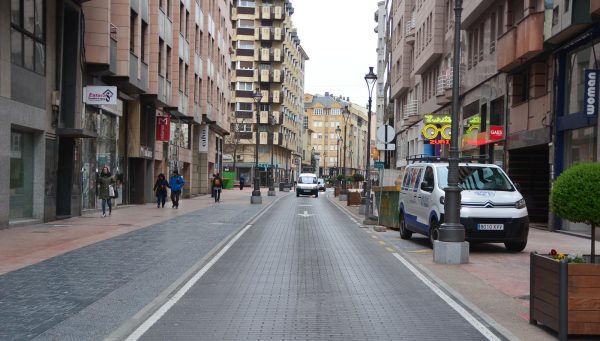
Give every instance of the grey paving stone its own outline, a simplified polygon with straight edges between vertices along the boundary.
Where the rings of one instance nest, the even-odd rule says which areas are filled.
[[[83,340],[102,339],[147,304],[242,223],[258,212],[261,207],[247,205],[223,204],[201,210],[155,225],[91,245],[0,276],[0,340],[28,340],[34,338],[56,340]]]
[[[290,196],[282,199],[250,229],[237,242],[190,290],[186,295],[143,336],[142,340],[482,340],[483,336],[423,284],[387,251],[375,242],[345,215],[324,198],[298,198]],[[314,215],[307,217],[299,216],[305,211]]]

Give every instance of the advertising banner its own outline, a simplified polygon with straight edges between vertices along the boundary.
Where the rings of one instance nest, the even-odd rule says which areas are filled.
[[[99,105],[113,105],[117,104],[117,86],[87,86],[83,88],[84,94],[84,99],[83,99],[86,104]]]
[[[586,69],[584,79],[584,111],[587,116],[598,116],[598,77],[600,74],[600,70],[594,70]]]
[[[203,125],[205,126],[201,126],[200,131],[199,151],[200,152],[208,152],[208,149],[209,129],[208,125]]]
[[[157,116],[156,121],[156,141],[164,141],[168,142],[170,139],[170,116]]]

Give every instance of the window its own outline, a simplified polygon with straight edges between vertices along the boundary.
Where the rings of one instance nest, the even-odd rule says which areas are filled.
[[[185,63],[184,70],[184,82],[185,94],[188,95],[189,93],[189,89],[188,74],[189,66],[186,64]]]
[[[504,31],[504,13],[503,6],[500,6],[498,11],[497,14],[498,15],[497,22],[497,35],[500,36]]]
[[[158,61],[158,71],[159,75],[164,76],[163,67],[164,62],[163,61],[163,57],[164,41],[160,38],[159,37],[159,42]]]
[[[255,3],[254,1],[244,0],[239,0],[238,3],[238,7],[255,7]]]
[[[45,74],[45,56],[44,1],[40,0],[11,0],[11,59],[12,63],[26,68],[40,74]]]
[[[142,62],[146,62],[147,57],[146,56],[146,52],[147,46],[146,48],[147,38],[148,24],[142,21],[141,34],[141,48],[140,55]]]
[[[495,51],[496,39],[496,13],[492,13],[491,18],[490,37],[490,53],[492,53]]]
[[[202,54],[201,53],[201,32],[198,25],[195,25],[195,50],[198,55]]]
[[[252,112],[252,103],[236,103],[236,110],[239,111],[245,111]]]
[[[484,27],[484,23],[482,23],[480,24],[479,33],[479,61],[481,61],[483,60],[484,52],[484,31],[485,33]]]
[[[133,11],[131,11],[130,16],[130,52],[135,55],[135,44],[136,30],[137,14]]]
[[[253,20],[241,19],[239,20],[238,21],[238,28],[254,28],[254,22]]]
[[[255,42],[251,41],[240,40],[239,42],[238,40],[237,48],[240,49],[249,49],[253,50],[254,48],[254,43]]]
[[[323,115],[323,108],[315,108],[314,111],[314,115]]]
[[[179,81],[178,88],[180,92],[183,92],[184,88],[184,64],[182,59],[179,59],[178,69],[179,73]]]
[[[240,70],[253,70],[253,62],[249,61],[238,61],[237,64],[237,69]]]
[[[252,83],[250,82],[237,82],[236,85],[236,90],[245,91],[253,91]]]
[[[308,117],[303,117],[303,129],[308,129]]]
[[[237,123],[236,126],[236,131],[239,132],[252,132],[252,124],[246,123]]]
[[[166,60],[165,62],[166,66],[166,79],[169,80],[171,79],[171,57],[172,53],[171,49],[172,48],[167,45]]]

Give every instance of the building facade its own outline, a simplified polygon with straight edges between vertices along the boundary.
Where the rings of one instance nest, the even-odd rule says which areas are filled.
[[[464,1],[461,22],[461,50],[459,70],[453,70],[454,14],[454,1],[410,1],[392,1],[389,22],[390,62],[388,66],[390,89],[388,95],[393,105],[396,122],[398,158],[396,165],[399,169],[406,165],[406,156],[419,154],[442,156],[447,155],[451,120],[452,84],[453,72],[460,72],[459,144],[462,156],[486,156],[487,160],[505,168],[512,179],[518,184],[527,202],[531,222],[539,226],[585,233],[590,227],[561,221],[549,211],[549,195],[552,181],[564,170],[575,162],[598,162],[597,116],[585,114],[583,96],[585,69],[598,69],[593,47],[598,40],[598,4],[594,1],[572,2],[532,0],[508,1]]]
[[[243,176],[249,180],[258,175],[261,185],[266,185],[271,178],[276,183],[296,178],[299,170],[299,161],[302,144],[302,122],[305,61],[309,59],[300,43],[297,32],[292,23],[293,6],[289,0],[258,1],[237,1],[233,9],[234,47],[232,63],[235,69],[231,81],[232,95],[231,136],[227,139],[226,150],[233,160],[228,164],[234,171],[237,178]],[[255,163],[256,139],[258,139],[258,169],[255,169]],[[255,104],[253,95],[258,91],[261,96]]]
[[[321,95],[304,94],[304,101],[306,125],[312,131],[309,137],[311,154],[318,156],[318,162],[315,171],[320,177],[327,177],[334,178],[339,174],[350,175],[356,173],[364,174],[366,157],[367,139],[367,112],[365,108],[350,102],[348,98],[327,94]]]

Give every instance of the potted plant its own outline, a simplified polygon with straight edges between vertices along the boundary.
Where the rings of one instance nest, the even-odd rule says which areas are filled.
[[[590,335],[600,335],[600,262],[595,253],[595,227],[600,225],[600,163],[585,163],[575,165],[562,173],[555,181],[551,194],[551,208],[558,216],[573,222],[583,222],[591,225],[591,252],[590,256],[570,255],[559,253],[554,250],[545,255],[532,253],[530,267],[530,322],[534,324],[540,322],[559,333],[559,340],[567,340],[569,334]]]

